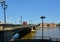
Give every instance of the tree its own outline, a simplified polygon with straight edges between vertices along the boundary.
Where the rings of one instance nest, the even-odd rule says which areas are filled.
[[[50,24],[47,24],[47,26],[50,26]]]
[[[0,22],[1,24],[1,20]]]
[[[40,26],[40,24],[37,25]]]
[[[58,23],[57,26],[60,26],[60,23]]]

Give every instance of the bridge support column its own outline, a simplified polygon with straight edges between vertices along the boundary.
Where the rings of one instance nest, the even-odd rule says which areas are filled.
[[[10,32],[2,31],[0,31],[0,42],[11,42],[8,40],[10,40],[12,36]]]

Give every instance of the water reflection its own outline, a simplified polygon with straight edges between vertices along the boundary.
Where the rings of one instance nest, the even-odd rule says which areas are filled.
[[[34,35],[36,31],[35,32],[31,32],[29,33],[25,36],[20,39],[31,39]]]
[[[45,36],[52,38],[60,38],[60,28],[44,28],[43,31],[43,36],[44,36],[47,37]],[[42,34],[42,28],[39,28],[36,33],[35,33],[34,37],[33,36],[34,39],[38,39],[39,35],[41,38]],[[36,37],[38,38],[34,38],[35,37]]]
[[[44,37],[43,38],[46,39],[56,38],[60,38],[60,28],[43,28],[43,35]],[[31,32],[25,36],[20,39],[42,39],[42,33],[42,28],[38,28],[40,29],[36,29],[38,30],[34,32]]]

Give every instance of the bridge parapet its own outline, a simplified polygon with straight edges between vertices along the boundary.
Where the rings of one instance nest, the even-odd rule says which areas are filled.
[[[6,30],[10,30],[17,29],[25,27],[31,27],[29,25],[25,26],[16,24],[0,24],[0,31]]]

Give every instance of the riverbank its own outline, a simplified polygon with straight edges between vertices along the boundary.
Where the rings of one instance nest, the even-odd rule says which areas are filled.
[[[57,28],[57,26],[55,27],[42,27],[45,28]],[[38,26],[38,28],[43,28],[39,26]],[[58,28],[59,28],[59,27],[58,26]]]

